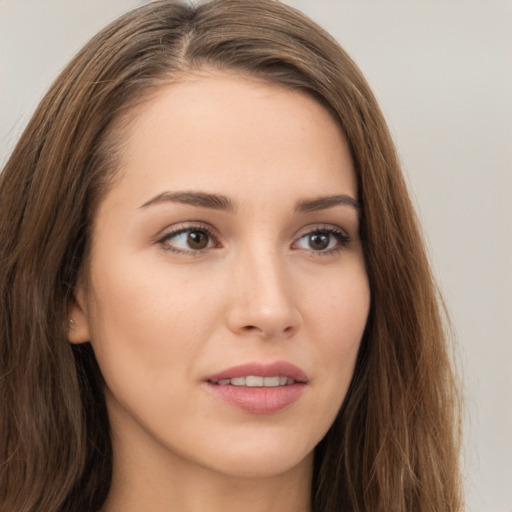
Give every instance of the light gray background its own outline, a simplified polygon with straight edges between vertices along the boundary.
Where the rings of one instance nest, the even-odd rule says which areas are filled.
[[[466,388],[465,467],[468,510],[474,512],[512,512],[512,101],[512,1],[506,0],[288,0],[289,4],[297,6],[329,30],[360,65],[377,95],[392,130],[429,244],[431,259],[449,307],[457,335]],[[4,162],[41,96],[65,64],[89,37],[120,13],[147,2],[139,0],[0,0],[0,163]]]

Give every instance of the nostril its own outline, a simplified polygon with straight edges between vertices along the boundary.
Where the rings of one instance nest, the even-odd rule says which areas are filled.
[[[257,333],[265,336],[266,337],[271,336],[276,333],[273,329],[266,329],[262,327],[259,327],[255,325],[246,325],[241,329],[246,333]],[[285,335],[291,335],[294,331],[294,326],[288,326],[280,332]]]

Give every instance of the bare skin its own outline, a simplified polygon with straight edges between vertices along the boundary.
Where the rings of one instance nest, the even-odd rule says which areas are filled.
[[[120,176],[100,206],[95,222],[90,266],[75,294],[69,338],[72,343],[91,341],[106,383],[105,395],[111,424],[114,454],[113,482],[103,511],[257,512],[305,512],[309,511],[314,449],[334,421],[348,389],[369,309],[370,296],[359,232],[356,178],[347,142],[336,122],[320,104],[303,93],[228,73],[202,72],[164,88],[138,111],[127,132]],[[234,368],[248,368],[241,384]]]

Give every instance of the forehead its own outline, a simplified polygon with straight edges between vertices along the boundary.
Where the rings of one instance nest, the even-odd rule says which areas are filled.
[[[255,190],[280,188],[295,196],[311,190],[319,195],[332,193],[334,188],[357,197],[356,181],[349,149],[343,133],[329,111],[308,93],[239,74],[222,72],[205,72],[183,76],[178,81],[162,88],[148,101],[135,109],[124,133],[120,163],[120,180],[113,189],[131,184],[124,193],[125,199],[137,193],[138,199],[171,189],[206,189],[236,198],[250,195]]]

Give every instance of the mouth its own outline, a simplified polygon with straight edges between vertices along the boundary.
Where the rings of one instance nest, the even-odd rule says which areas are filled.
[[[272,376],[268,377],[248,375],[249,376],[244,376],[231,378],[221,379],[217,382],[211,381],[214,384],[221,386],[253,387],[261,387],[272,388],[292,385],[297,382],[293,379],[286,376]]]
[[[208,389],[216,396],[229,405],[247,413],[256,414],[272,414],[287,408],[299,400],[308,384],[308,378],[304,371],[290,363],[282,361],[270,364],[250,363],[230,368],[207,378],[205,382]]]
[[[260,363],[256,362],[243,364],[226,369],[214,375],[209,376],[206,380],[210,383],[221,386],[267,387],[275,387],[288,386],[297,383],[304,384],[308,382],[308,378],[305,372],[297,366],[285,361],[279,361],[271,363]]]

